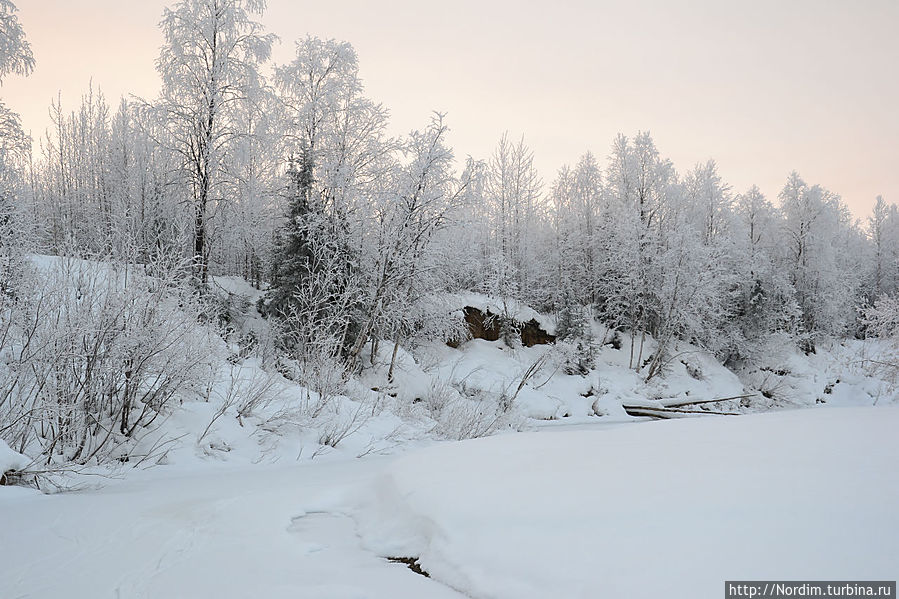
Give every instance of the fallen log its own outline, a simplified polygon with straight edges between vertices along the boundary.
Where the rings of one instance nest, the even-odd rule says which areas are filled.
[[[691,414],[714,415],[740,415],[739,413],[698,410],[687,410],[675,408],[639,406],[622,406],[627,414],[633,416],[643,416],[661,418],[669,418],[676,417],[677,414]]]
[[[688,406],[705,404],[716,403],[726,401],[755,397],[756,393],[749,393],[751,394],[746,394],[729,397],[703,400],[695,400],[679,401],[671,403],[667,403],[662,406],[665,408],[671,408]]]
[[[665,414],[655,410],[631,408],[625,407],[625,411],[629,416],[638,417],[647,417],[659,419],[669,419],[681,417],[676,414]]]

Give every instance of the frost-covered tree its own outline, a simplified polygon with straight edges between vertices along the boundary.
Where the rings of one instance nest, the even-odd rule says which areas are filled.
[[[736,197],[734,208],[732,257],[730,267],[734,273],[734,301],[731,305],[729,318],[722,324],[723,345],[721,357],[728,363],[734,364],[757,357],[778,334],[794,335],[798,325],[799,309],[789,274],[782,266],[786,249],[781,244],[782,216],[757,187],[753,186],[746,192]]]
[[[207,384],[204,360],[218,348],[208,329],[197,323],[202,308],[193,292],[185,288],[179,269],[170,267],[177,263],[158,264],[152,277],[131,270],[127,264],[61,258],[41,265],[41,276],[30,279],[27,300],[20,303],[16,322],[5,328],[0,344],[0,436],[12,446],[52,467],[109,461],[126,457],[141,437],[152,431],[151,425],[162,420],[173,404],[197,386]]]
[[[289,157],[288,220],[278,238],[272,261],[269,305],[273,312],[291,318],[288,328],[294,330],[298,323],[295,314],[312,314],[333,324],[321,327],[325,335],[323,343],[333,348],[326,353],[357,356],[362,323],[358,305],[363,296],[359,275],[364,247],[372,257],[377,254],[369,240],[377,229],[375,206],[385,197],[393,179],[393,151],[397,145],[386,136],[387,113],[383,108],[364,97],[355,53],[349,44],[309,37],[297,44],[295,59],[290,63],[276,68],[275,81],[284,110],[285,134],[281,148]]]
[[[165,136],[160,139],[179,155],[182,182],[190,188],[193,212],[192,243],[194,277],[205,284],[207,279],[210,248],[208,242],[211,203],[228,200],[226,193],[234,178],[233,150],[236,142],[250,134],[239,123],[239,115],[258,99],[264,83],[259,72],[259,65],[268,60],[275,36],[264,33],[261,25],[251,19],[253,14],[261,14],[265,7],[265,0],[181,0],[171,9],[166,9],[160,25],[165,39],[156,66],[162,80],[161,97],[152,108],[165,125]]]
[[[363,271],[369,273],[364,308],[365,317],[356,348],[356,353],[369,338],[374,345],[382,338],[392,339],[394,343],[390,370],[392,374],[399,345],[402,341],[411,339],[420,328],[423,313],[419,304],[437,289],[442,288],[442,272],[434,258],[433,236],[448,224],[450,215],[461,202],[468,184],[467,180],[458,181],[453,170],[453,153],[445,141],[448,129],[441,114],[435,114],[426,130],[412,132],[403,147],[405,162],[395,170],[394,191],[377,209],[377,243]]]
[[[19,116],[0,101],[0,296],[11,294],[21,272],[21,254],[25,222],[23,218],[23,201],[26,191],[23,171],[30,155],[31,140],[22,129]],[[8,0],[0,0],[0,83],[9,74],[29,75],[35,66],[31,49],[16,15],[16,6]]]
[[[677,354],[676,342],[684,339],[714,351],[720,351],[720,327],[725,320],[733,292],[733,274],[729,270],[729,236],[723,233],[729,229],[729,196],[712,162],[699,167],[682,183],[669,160],[662,158],[649,133],[640,133],[632,141],[620,135],[614,141],[606,177],[595,243],[599,264],[595,277],[598,316],[611,326],[630,332],[629,365],[649,379],[660,374]],[[656,339],[650,352],[646,344],[647,334]]]
[[[732,200],[729,186],[724,183],[717,170],[717,166],[714,160],[710,160],[705,163],[697,165],[686,177],[685,184],[687,192],[688,208],[691,212],[690,219],[700,228],[703,244],[712,245],[728,237],[730,230],[730,218],[732,214]]]
[[[666,231],[662,223],[669,205],[666,201],[676,181],[676,175],[670,161],[662,159],[649,134],[640,132],[632,142],[620,134],[614,141],[606,178],[606,196],[598,233],[602,241],[602,262],[596,276],[598,315],[612,326],[625,328],[631,335],[629,354],[630,368],[642,369],[645,334],[657,328],[660,322],[661,308],[655,292],[659,283],[653,279],[658,270],[656,262]]]
[[[22,131],[18,115],[0,103],[0,296],[13,294],[21,273],[23,248],[25,240],[27,219],[23,208],[23,201],[27,193],[27,189],[23,174],[24,167],[30,153],[30,138]]]
[[[165,145],[156,143],[162,128],[160,124],[148,121],[149,115],[137,104],[123,100],[112,118],[109,135],[110,143],[109,174],[111,183],[115,228],[112,242],[114,255],[135,263],[149,265],[165,256],[187,256],[185,249],[189,242],[191,218],[189,195],[181,186],[169,184],[171,173],[176,170],[179,163],[178,156]]]
[[[468,157],[462,170],[461,179],[465,184],[456,207],[448,216],[448,226],[436,231],[433,237],[433,243],[441,250],[434,255],[437,266],[444,275],[444,285],[447,290],[474,290],[481,289],[488,276],[488,261],[490,250],[490,229],[485,225],[489,217],[489,208],[484,197],[484,189],[486,174],[486,162]]]
[[[362,292],[359,271],[358,257],[348,245],[344,224],[323,212],[319,206],[309,201],[307,173],[297,163],[291,163],[287,173],[288,183],[285,199],[288,207],[287,217],[276,238],[266,305],[269,312],[283,323],[283,342],[292,355],[299,360],[346,357],[356,338],[359,326],[359,299]]]
[[[526,146],[523,137],[517,144],[511,141],[508,135],[504,133],[488,163],[484,191],[490,210],[490,217],[486,224],[491,228],[487,289],[489,293],[519,299],[531,299],[535,297],[537,289],[532,288],[532,271],[536,262],[535,239],[538,220],[541,215],[540,196],[542,181],[533,164],[533,152]]]
[[[845,334],[853,328],[855,321],[854,308],[857,304],[860,287],[861,268],[857,261],[861,258],[858,245],[861,234],[847,209],[838,196],[816,185],[810,187],[794,172],[790,176],[779,197],[784,218],[783,230],[787,247],[787,269],[790,274],[801,316],[802,327],[806,336],[802,346],[813,352],[815,340],[820,334],[837,335]]]
[[[556,335],[559,340],[577,339],[590,337],[590,320],[589,313],[579,302],[569,284],[561,293],[560,304],[556,325]]]
[[[41,241],[52,253],[125,260],[133,263],[148,264],[155,255],[175,252],[185,255],[184,249],[189,233],[188,197],[181,186],[169,184],[171,172],[177,167],[172,151],[156,142],[160,127],[148,119],[148,114],[125,100],[121,101],[116,112],[111,110],[101,92],[90,89],[76,110],[66,113],[59,99],[52,104],[51,115],[54,124],[41,145],[42,151],[33,168],[32,186],[37,210],[41,216]]]
[[[878,196],[867,224],[867,233],[871,248],[871,262],[869,278],[866,291],[869,303],[873,303],[878,298],[885,294],[894,295],[899,287],[899,210],[895,204],[887,204],[882,196]]]
[[[279,192],[283,187],[282,163],[284,118],[276,95],[266,88],[261,91],[257,101],[241,105],[234,115],[234,126],[242,131],[231,148],[231,161],[229,181],[222,187],[230,201],[217,203],[211,215],[214,226],[210,236],[210,263],[222,272],[239,275],[260,288],[271,263],[271,247],[275,231],[283,219],[285,209]]]
[[[562,292],[557,316],[556,331],[557,342],[564,361],[564,367],[567,374],[578,374],[585,375],[595,367],[596,348],[592,332],[592,315],[589,309],[584,306],[577,300],[576,295],[569,287]]]
[[[110,110],[102,93],[92,88],[83,96],[79,109],[66,114],[59,98],[51,106],[52,129],[48,131],[43,144],[43,160],[38,166],[42,172],[35,185],[39,200],[49,218],[47,236],[51,249],[59,254],[71,252],[83,256],[95,256],[108,253],[112,242],[113,220],[117,214],[111,202],[113,191],[110,160]]]
[[[23,29],[16,14],[18,8],[9,0],[0,0],[0,83],[9,74],[28,75],[32,72],[35,63],[30,44],[27,40]]]
[[[308,202],[315,203],[325,212],[335,217],[346,218],[359,207],[371,201],[378,192],[379,179],[388,168],[396,144],[386,136],[387,110],[366,97],[358,72],[358,61],[354,50],[348,43],[308,37],[296,44],[296,55],[292,62],[275,68],[275,82],[286,110],[285,150],[296,159],[300,172],[304,173],[304,192]]]
[[[665,227],[662,239],[648,269],[649,281],[649,332],[655,337],[656,347],[644,363],[638,359],[635,367],[649,379],[662,373],[670,362],[677,357],[676,340],[684,340],[716,352],[720,342],[719,333],[727,316],[727,308],[733,280],[719,247],[705,244],[704,227],[686,218],[684,213],[674,209],[661,221]],[[678,202],[681,191],[679,186],[672,186],[668,193],[667,202],[674,204]],[[642,340],[638,355],[643,356]]]
[[[560,306],[561,294],[566,291],[573,293],[581,305],[592,304],[596,299],[595,283],[597,274],[597,231],[602,193],[602,174],[593,154],[587,153],[579,161],[574,169],[562,168],[550,191],[551,215],[550,267],[552,271],[543,283],[548,293],[547,300],[556,307]]]

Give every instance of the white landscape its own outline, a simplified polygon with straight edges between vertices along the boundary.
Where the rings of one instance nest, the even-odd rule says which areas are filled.
[[[397,457],[249,466],[213,466],[199,462],[131,474],[100,489],[40,497],[32,491],[9,489],[0,494],[4,545],[0,594],[4,597],[311,597],[319,598],[406,597],[542,598],[547,597],[720,597],[724,579],[893,580],[899,560],[899,478],[899,408],[822,408],[726,419],[708,418],[635,424],[571,431],[550,429],[470,441],[444,443]],[[431,579],[384,559],[388,556],[416,557]]]
[[[267,3],[260,0],[174,0],[161,10],[158,59],[152,64],[127,63],[121,81],[157,77],[158,91],[109,103],[93,81],[75,109],[57,95],[44,122],[29,120],[32,106],[0,104],[0,599],[107,598],[510,599],[734,597],[725,581],[895,581],[899,572],[899,208],[881,196],[860,199],[860,178],[891,188],[893,163],[871,148],[870,171],[858,173],[856,145],[840,149],[845,197],[790,170],[789,159],[822,173],[811,145],[784,158],[779,138],[765,150],[783,172],[779,189],[729,184],[715,159],[684,168],[662,154],[648,131],[591,138],[604,97],[584,117],[584,144],[608,148],[543,174],[525,138],[501,132],[491,153],[472,157],[453,135],[454,115],[435,112],[411,132],[400,131],[389,108],[368,96],[353,45],[309,32],[288,42],[287,58],[263,23]],[[53,48],[55,13],[0,0],[0,83],[23,85],[90,47]],[[561,89],[546,88],[556,104],[577,113],[578,86],[619,58],[676,105],[688,87],[640,53],[619,53],[616,45]],[[818,133],[893,131],[896,105],[874,110],[864,86],[840,80],[854,110],[843,117],[809,111]],[[794,6],[777,18],[844,22],[875,31],[899,10],[874,0],[866,5]],[[722,51],[731,72],[756,83],[762,69],[740,68],[739,48],[757,49],[754,5]],[[492,103],[503,77],[458,86],[463,101],[514,114],[519,102]],[[870,34],[854,51],[853,72],[899,52],[893,38]],[[704,37],[722,14],[672,2]],[[828,53],[788,69],[819,85]],[[319,8],[272,0],[276,14],[311,19]],[[721,101],[727,122],[770,122]],[[137,35],[140,27],[107,10],[108,28]],[[703,73],[701,89],[723,94],[727,76]],[[565,137],[532,113],[542,144]],[[722,152],[742,142],[733,132],[715,131]],[[663,50],[690,57],[690,35]],[[640,7],[651,26],[670,6]],[[399,12],[376,46],[405,28]],[[556,39],[544,52],[554,57],[575,40]],[[640,84],[631,76],[607,79],[624,91]],[[569,1],[566,10],[583,17],[595,9]],[[772,118],[789,124],[804,119],[784,109]],[[443,29],[422,27],[436,42],[418,51],[432,53]],[[876,98],[899,97],[890,78]],[[785,57],[804,59],[791,36]],[[602,25],[611,45],[621,28]],[[693,145],[674,135],[675,153]]]

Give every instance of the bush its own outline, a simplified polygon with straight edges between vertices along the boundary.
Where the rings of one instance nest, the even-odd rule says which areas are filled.
[[[203,365],[217,349],[208,330],[196,321],[204,309],[201,300],[183,285],[177,269],[170,269],[161,277],[146,276],[138,267],[89,262],[62,258],[40,267],[40,276],[23,285],[25,300],[4,306],[0,316],[0,407],[0,437],[18,451],[38,457],[46,464],[86,464],[121,459],[181,393],[203,387],[211,372]]]

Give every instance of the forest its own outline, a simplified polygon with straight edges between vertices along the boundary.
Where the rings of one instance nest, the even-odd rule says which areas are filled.
[[[890,337],[899,319],[899,210],[879,196],[870,217],[855,219],[838,194],[790,173],[776,198],[766,198],[757,187],[735,190],[722,179],[714,159],[679,171],[644,130],[606,140],[584,139],[584,145],[609,148],[603,157],[588,152],[544,182],[523,136],[503,134],[490,157],[470,157],[446,144],[452,117],[437,113],[417,130],[399,138],[388,135],[389,109],[366,96],[356,53],[349,43],[310,36],[295,42],[295,58],[284,65],[269,61],[274,38],[257,21],[265,6],[260,0],[180,0],[164,13],[160,25],[163,41],[156,64],[162,87],[157,98],[124,97],[112,103],[91,86],[73,111],[57,101],[49,107],[53,125],[36,140],[24,135],[17,115],[0,103],[0,440],[46,466],[100,463],[120,458],[121,450],[191,393],[208,399],[223,375],[209,356],[235,364],[247,359],[308,389],[319,409],[380,362],[393,380],[396,362],[416,348],[466,337],[458,294],[473,293],[494,298],[506,345],[516,345],[516,314],[523,305],[553,319],[558,344],[578,370],[590,373],[597,348],[620,344],[628,368],[644,382],[664,378],[686,343],[713,356],[738,376],[784,345],[812,355],[822,341]],[[0,0],[0,79],[28,75],[36,65],[11,0]],[[221,281],[239,278],[259,291],[251,305],[223,289]],[[240,418],[253,413],[253,399],[232,389]]]
[[[398,136],[399,114],[368,96],[353,45],[309,34],[289,43],[294,55],[282,63],[271,54],[278,40],[260,22],[279,5],[305,27],[314,4],[266,0],[169,0],[159,24],[158,93],[109,99],[91,80],[74,108],[55,95],[45,132],[25,134],[30,106],[0,97],[0,597],[267,599],[551,599],[721,597],[804,595],[896,597],[899,529],[899,207],[878,196],[868,215],[853,214],[839,194],[781,165],[786,179],[777,197],[727,184],[716,160],[674,165],[648,131],[627,131],[610,139],[583,139],[584,154],[545,180],[524,132],[503,133],[486,157],[451,147],[455,114],[435,112],[416,130]],[[588,8],[610,16],[602,31],[637,35],[645,66],[658,58],[644,46],[655,25],[678,30],[663,49],[736,46],[737,61],[710,59],[699,83],[661,77],[658,94],[679,93],[691,84],[713,99],[729,79],[751,87],[765,68],[780,69],[799,85],[823,78],[836,96],[845,91],[819,41],[835,47],[854,76],[886,56],[899,56],[896,37],[875,34],[899,22],[896,2],[731,3],[609,0],[541,6],[539,18],[587,21]],[[130,37],[140,2],[49,2],[0,0],[0,85],[12,79],[33,88],[41,76],[40,30],[63,37],[49,10],[77,10]],[[558,57],[516,28],[528,3],[493,1],[444,6],[498,39],[517,39]],[[883,102],[872,121],[888,139],[899,88],[877,80],[862,91],[856,113]],[[89,44],[118,55],[137,50],[94,40],[73,22],[74,42],[58,46],[94,69]],[[604,108],[603,98],[578,98],[578,85],[598,76],[570,66],[579,79],[554,96]],[[483,90],[457,85],[478,108],[507,82],[498,74]],[[372,6],[335,0],[322,8],[332,21]],[[772,44],[776,67],[754,63],[779,26],[788,46]],[[429,3],[413,2],[418,36],[436,32],[423,16]],[[826,110],[818,122],[822,140],[838,126]],[[404,28],[403,7],[374,6]],[[137,61],[127,54],[125,80],[138,86]],[[784,109],[776,123],[800,130],[800,118]],[[720,151],[743,141],[722,125]],[[477,22],[482,8],[502,18],[500,27]],[[715,122],[725,125],[745,118],[732,106]],[[611,17],[624,6],[640,19],[625,23]],[[861,139],[862,119],[839,124]],[[595,51],[584,60],[628,59]],[[439,47],[459,63],[458,48]],[[47,80],[64,85],[59,69]]]

